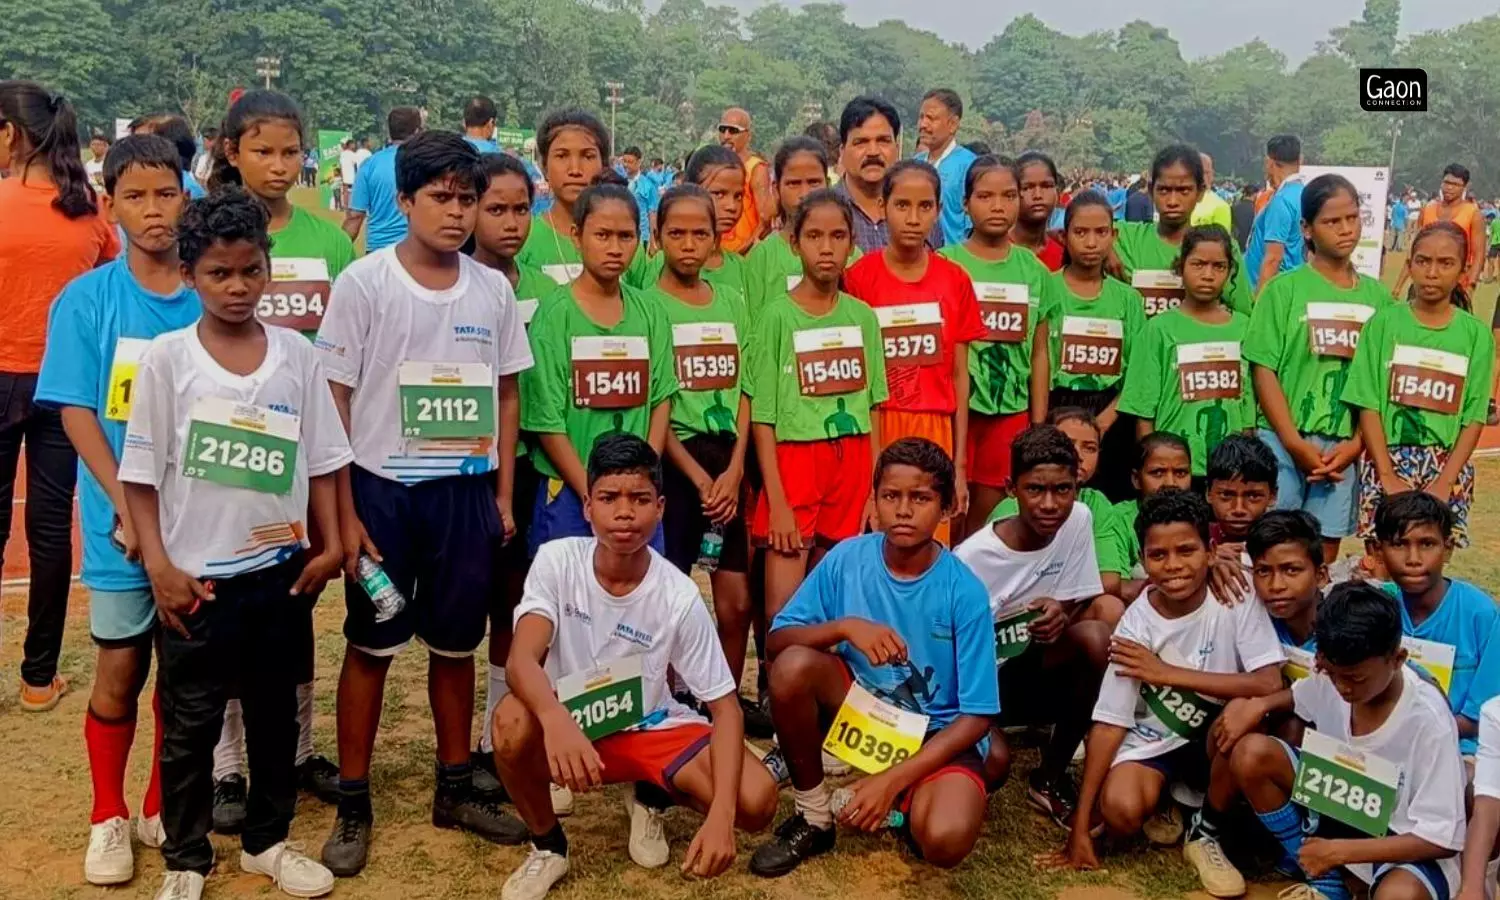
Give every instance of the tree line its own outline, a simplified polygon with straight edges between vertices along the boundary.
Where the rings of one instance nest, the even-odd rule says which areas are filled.
[[[1334,30],[1297,66],[1263,42],[1254,39],[1217,56],[1187,61],[1168,29],[1142,21],[1081,36],[1064,35],[1031,15],[1020,16],[976,51],[892,20],[863,28],[848,21],[842,4],[767,5],[745,14],[700,0],[665,0],[651,12],[642,0],[413,0],[396,4],[365,0],[0,0],[0,76],[39,79],[72,98],[87,126],[109,132],[114,118],[161,111],[180,113],[199,128],[218,122],[233,87],[258,85],[257,57],[280,58],[275,86],[301,101],[311,126],[380,136],[385,112],[394,105],[425,106],[433,123],[456,128],[465,98],[483,92],[497,101],[503,126],[531,127],[551,108],[575,104],[603,112],[606,80],[625,84],[617,114],[619,145],[637,144],[649,154],[675,159],[707,139],[724,106],[743,105],[755,115],[756,144],[764,153],[814,120],[835,120],[845,101],[862,92],[883,95],[909,120],[908,151],[921,95],[931,87],[953,87],[966,101],[963,140],[983,140],[999,152],[1044,149],[1068,170],[1141,171],[1156,147],[1181,139],[1214,154],[1220,174],[1258,180],[1265,138],[1280,131],[1297,133],[1313,162],[1386,165],[1395,146],[1396,180],[1434,188],[1442,165],[1457,160],[1473,168],[1482,195],[1500,194],[1500,176],[1488,164],[1500,155],[1500,15],[1398,40],[1400,0],[1368,0],[1360,18]],[[1359,109],[1359,67],[1418,66],[1429,73],[1429,111],[1398,116]]]

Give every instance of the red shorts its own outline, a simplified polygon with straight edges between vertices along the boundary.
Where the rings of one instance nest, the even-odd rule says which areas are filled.
[[[968,477],[970,481],[987,487],[1006,488],[1011,474],[1011,444],[1030,424],[1029,412],[1025,411],[1013,414],[993,416],[970,412],[968,427]]]
[[[863,530],[865,505],[871,494],[872,459],[869,435],[853,435],[826,441],[777,443],[777,464],[785,496],[794,513],[800,535],[805,543],[817,539],[831,543],[859,535]],[[763,490],[755,505],[751,529],[752,538],[762,546],[767,542],[770,528],[770,504]]]
[[[593,745],[603,764],[603,781],[608,784],[629,783],[644,780],[673,793],[679,793],[672,784],[677,773],[709,745],[712,729],[708,724],[695,723],[652,730],[619,732],[596,741]]]

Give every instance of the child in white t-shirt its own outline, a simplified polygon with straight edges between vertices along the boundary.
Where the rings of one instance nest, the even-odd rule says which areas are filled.
[[[1281,687],[1280,665],[1285,660],[1269,619],[1259,603],[1243,603],[1230,607],[1218,602],[1209,587],[1211,510],[1202,496],[1180,491],[1164,491],[1143,502],[1136,522],[1150,588],[1126,610],[1115,631],[1087,743],[1079,801],[1066,848],[1045,858],[1047,866],[1084,869],[1098,867],[1091,831],[1096,813],[1117,837],[1137,833],[1155,810],[1171,778],[1206,770],[1205,736],[1224,699],[1268,695]]]
[[[1462,858],[1462,885],[1457,895],[1458,900],[1485,900],[1494,896],[1494,864],[1491,860],[1500,832],[1500,695],[1485,702],[1480,711],[1478,746],[1472,780],[1473,800]]]
[[[198,900],[215,857],[207,833],[213,801],[212,756],[229,696],[239,696],[252,732],[249,747],[253,772],[240,864],[244,871],[268,876],[294,897],[315,897],[331,891],[333,874],[285,843],[296,800],[297,676],[311,636],[311,601],[341,565],[334,476],[353,460],[316,351],[296,332],[258,323],[255,306],[271,274],[265,207],[239,190],[230,189],[191,204],[178,225],[183,279],[202,299],[203,316],[195,325],[154,338],[139,363],[119,475],[161,621],[159,682],[164,730],[162,755],[165,897]],[[306,549],[309,511],[326,540],[322,553],[310,558]]]
[[[755,832],[769,824],[778,806],[775,780],[758,760],[744,753],[742,716],[737,691],[711,617],[694,582],[648,546],[663,511],[660,458],[639,436],[624,434],[601,438],[590,455],[584,512],[596,536],[561,538],[540,546],[515,615],[514,635],[506,669],[512,691],[497,707],[492,728],[497,770],[531,836],[532,853],[504,884],[501,900],[538,900],[569,871],[568,843],[551,805],[549,782],[557,781],[576,792],[616,783],[649,782],[706,816],[687,851],[682,870],[707,878],[723,873],[735,860],[735,826]],[[631,794],[626,801],[632,824],[631,856],[642,866],[654,867],[666,864],[668,848],[661,838],[641,847],[639,823],[654,814]],[[667,682],[669,667],[710,713],[712,725],[673,698]]]
[[[1309,897],[1344,900],[1350,896],[1343,877],[1345,871],[1369,885],[1372,900],[1447,900],[1459,884],[1458,850],[1465,844],[1465,771],[1459,751],[1457,726],[1443,694],[1406,663],[1398,601],[1372,584],[1350,583],[1334,586],[1319,606],[1315,627],[1318,672],[1271,696],[1232,703],[1210,737],[1229,759],[1236,786],[1305,877]],[[1251,732],[1267,715],[1291,712],[1307,724],[1299,752],[1277,738]],[[1319,803],[1321,794],[1372,817],[1389,816],[1382,832],[1371,836],[1369,819],[1351,819],[1346,809],[1314,811],[1302,807]],[[1395,781],[1393,804],[1349,772],[1331,771],[1326,757],[1358,772]]]

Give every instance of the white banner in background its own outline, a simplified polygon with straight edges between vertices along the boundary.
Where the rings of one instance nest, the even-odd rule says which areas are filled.
[[[118,118],[114,119],[115,137],[116,140],[122,139],[130,135],[130,125],[133,119],[129,118]]]
[[[1362,218],[1362,235],[1360,243],[1353,256],[1353,262],[1357,271],[1379,280],[1381,275],[1382,252],[1384,248],[1388,206],[1389,176],[1387,167],[1371,167],[1306,165],[1300,169],[1306,183],[1323,174],[1338,174],[1348,179],[1359,193]]]

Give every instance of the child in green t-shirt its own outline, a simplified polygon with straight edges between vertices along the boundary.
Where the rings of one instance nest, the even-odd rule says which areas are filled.
[[[1500,276],[1500,216],[1493,207],[1488,213],[1488,250],[1485,268],[1483,277],[1485,281],[1493,281]]]
[[[1438,222],[1423,229],[1413,241],[1407,265],[1415,289],[1412,302],[1390,304],[1374,315],[1363,329],[1342,400],[1356,409],[1367,455],[1361,467],[1359,535],[1372,536],[1375,509],[1385,494],[1422,489],[1448,502],[1455,517],[1454,539],[1458,548],[1468,545],[1467,520],[1474,493],[1474,471],[1470,459],[1483,427],[1490,397],[1495,338],[1469,310],[1469,298],[1460,286],[1468,251],[1466,233],[1450,223]]]
[[[1363,443],[1354,428],[1355,416],[1341,401],[1360,336],[1370,318],[1391,300],[1380,281],[1357,273],[1352,260],[1363,230],[1357,189],[1342,176],[1328,174],[1308,182],[1302,194],[1303,228],[1311,251],[1307,263],[1268,282],[1256,305],[1243,352],[1250,362],[1260,409],[1260,436],[1278,458],[1278,508],[1306,510],[1318,519],[1324,540],[1325,562],[1335,560],[1340,540],[1354,532],[1357,479],[1354,464],[1363,451]]]
[[[1016,247],[1009,234],[1020,212],[1019,175],[1016,166],[988,154],[972,162],[965,180],[965,208],[974,225],[968,241],[943,248],[940,253],[961,266],[971,276],[988,337],[969,344],[968,359],[970,382],[968,442],[969,518],[964,532],[973,532],[985,522],[986,513],[1004,498],[1010,474],[1010,443],[1045,410],[1046,391],[1032,391],[1030,382],[1033,341],[1043,287],[1050,273],[1029,249]]]
[[[1141,549],[1135,526],[1141,502],[1164,490],[1190,490],[1192,486],[1192,461],[1188,443],[1177,435],[1166,432],[1155,432],[1141,438],[1133,456],[1132,485],[1140,495],[1140,501],[1133,499],[1114,504],[1097,551],[1104,591],[1122,598],[1128,604],[1136,599],[1147,583],[1141,563]]]
[[[753,246],[745,256],[747,313],[754,319],[766,303],[783,295],[799,282],[803,272],[801,259],[792,246],[792,223],[799,205],[810,192],[827,187],[829,164],[825,149],[817,140],[799,135],[785,141],[774,156],[772,169],[782,220],[781,228]]]
[[[744,164],[732,149],[713,143],[700,148],[690,156],[683,172],[684,184],[701,187],[707,192],[715,210],[714,221],[715,233],[719,239],[733,230],[743,209],[746,184]],[[746,292],[746,260],[737,253],[724,251],[716,242],[698,274],[702,280],[715,287],[722,287],[742,297]],[[629,285],[643,289],[654,288],[667,266],[660,235],[652,234],[652,255],[638,254],[625,278]]]
[[[539,269],[558,284],[567,284],[579,276],[583,269],[580,248],[573,235],[575,207],[583,192],[605,168],[611,134],[596,117],[580,109],[565,109],[548,114],[538,129],[537,139],[542,171],[553,195],[553,205],[536,218],[517,257],[519,262]]]
[[[1135,348],[1119,401],[1120,412],[1136,416],[1136,432],[1140,437],[1158,430],[1179,434],[1188,442],[1195,464],[1193,475],[1204,475],[1209,454],[1228,435],[1248,430],[1254,425],[1255,409],[1248,368],[1240,350],[1250,319],[1227,304],[1223,294],[1238,270],[1230,235],[1217,225],[1190,227],[1182,239],[1181,255],[1172,268],[1184,285],[1185,296],[1180,306],[1151,318]]]
[[[1119,415],[1118,402],[1127,364],[1145,327],[1143,298],[1136,290],[1105,275],[1103,267],[1114,241],[1114,221],[1109,201],[1097,191],[1087,191],[1072,199],[1064,218],[1065,266],[1045,281],[1033,345],[1031,380],[1033,395],[1048,392],[1047,406],[1080,406],[1095,414],[1104,433],[1102,464],[1095,483],[1111,500],[1121,500],[1130,494],[1127,461],[1135,439],[1133,426]]]
[[[749,384],[752,431],[765,486],[755,506],[751,532],[756,544],[767,547],[765,570],[766,621],[773,620],[801,584],[809,568],[833,543],[860,534],[869,518],[873,446],[880,442],[871,410],[889,394],[879,324],[871,308],[838,290],[853,242],[853,211],[847,199],[825,188],[803,198],[792,220],[791,244],[799,254],[805,275],[789,293],[767,303],[755,321]]]
[[[638,245],[638,212],[635,200],[626,187],[606,180],[582,191],[572,209],[583,271],[573,283],[561,287],[541,306],[528,331],[536,364],[521,375],[522,429],[536,434],[537,452],[531,458],[540,477],[527,547],[533,558],[541,544],[559,537],[592,535],[582,502],[587,493],[584,460],[601,437],[615,433],[633,433],[660,449],[665,445],[673,398],[680,388],[673,367],[672,332],[661,306],[620,281]],[[659,527],[651,542],[659,552],[664,548]]]

